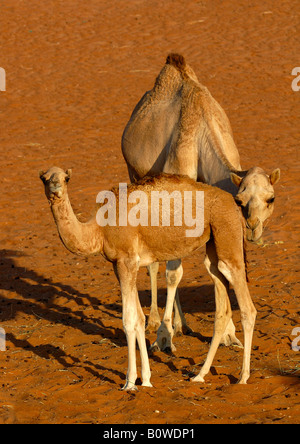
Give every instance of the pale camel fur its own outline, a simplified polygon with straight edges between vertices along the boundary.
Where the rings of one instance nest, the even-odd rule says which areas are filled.
[[[171,53],[167,58],[166,63],[159,74],[152,90],[146,92],[135,108],[125,128],[122,138],[122,150],[128,169],[131,182],[145,176],[162,172],[186,175],[196,180],[218,187],[231,193],[242,208],[246,220],[247,240],[259,243],[262,235],[264,221],[271,216],[274,206],[274,192],[273,185],[280,179],[280,170],[276,169],[269,175],[257,166],[242,172],[239,154],[234,141],[230,123],[224,111],[205,86],[201,85],[191,67],[187,65],[183,56]],[[147,330],[156,331],[160,324],[160,318],[157,306],[157,283],[158,263],[149,265],[151,284],[151,307]],[[174,327],[175,332],[189,331],[180,307],[178,292],[176,296]],[[228,345],[235,341],[234,326],[231,321],[222,342]],[[167,265],[169,278],[182,272],[180,259],[175,263]]]
[[[166,191],[170,194],[176,191],[182,194],[190,190],[193,195],[193,210],[195,206],[195,191],[204,191],[204,220],[202,236],[187,237],[184,231],[188,228],[184,223],[180,226],[170,223],[170,226],[162,226],[162,222],[157,226],[118,226],[98,226],[96,215],[85,223],[80,222],[74,213],[68,197],[67,184],[70,178],[70,170],[65,171],[54,166],[45,173],[41,171],[40,175],[45,187],[45,191],[61,240],[67,249],[78,255],[85,256],[101,254],[104,258],[112,263],[121,288],[123,316],[123,327],[127,338],[128,350],[128,368],[124,390],[136,389],[137,368],[136,363],[136,341],[138,342],[141,358],[142,385],[150,387],[150,369],[145,338],[145,318],[139,300],[136,282],[139,267],[162,261],[170,261],[190,255],[208,242],[207,254],[205,264],[215,284],[216,311],[214,332],[207,358],[199,374],[195,376],[194,381],[204,381],[204,377],[208,373],[218,347],[227,325],[231,318],[231,311],[228,294],[228,284],[232,284],[239,304],[244,335],[244,344],[243,365],[239,383],[245,384],[250,376],[250,359],[252,338],[256,314],[249,292],[246,280],[243,246],[244,238],[243,222],[240,211],[231,195],[219,189],[198,183],[187,177],[168,175],[148,179],[128,186],[128,193],[135,191],[142,191],[147,194],[150,209],[151,191]],[[166,327],[170,328],[170,320],[176,289],[180,279],[176,279],[168,288],[168,296],[169,306],[166,311],[164,320]],[[118,213],[119,189],[112,190],[116,197],[117,221]],[[171,215],[170,220],[174,222],[174,210],[171,205]],[[128,203],[128,214],[134,205]]]

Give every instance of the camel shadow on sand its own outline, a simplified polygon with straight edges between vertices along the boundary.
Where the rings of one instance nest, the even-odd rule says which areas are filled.
[[[0,250],[0,323],[14,319],[18,314],[34,316],[38,319],[43,319],[55,324],[60,324],[77,329],[86,334],[99,334],[99,337],[104,337],[111,340],[120,347],[126,347],[126,340],[123,330],[104,326],[99,318],[87,318],[81,310],[74,311],[63,305],[59,305],[53,302],[53,295],[60,296],[68,300],[75,300],[78,305],[87,308],[82,299],[88,299],[91,304],[96,305],[100,304],[99,300],[77,290],[73,287],[48,279],[32,270],[18,266],[14,258],[24,255],[17,251],[9,250]],[[71,366],[79,362],[78,358],[71,356],[59,347],[48,344],[34,346],[27,340],[17,339],[15,333],[6,330],[6,340],[18,348],[26,349],[36,355],[45,359],[53,358],[66,367]],[[98,364],[93,366],[96,370],[86,368],[91,373],[105,379],[95,370],[106,371],[105,367]],[[13,297],[5,297],[4,292],[17,294]],[[115,371],[120,377],[126,376]],[[67,363],[66,357],[73,363]]]
[[[97,334],[102,338],[110,340],[119,347],[127,347],[126,338],[122,328],[110,328],[104,325],[98,317],[86,317],[83,310],[86,306],[86,299],[93,306],[101,306],[102,313],[120,319],[120,327],[122,327],[121,313],[122,309],[121,303],[101,304],[101,300],[79,291],[73,287],[51,279],[47,279],[42,275],[33,270],[19,266],[14,258],[26,255],[18,251],[10,250],[0,250],[0,323],[13,319],[20,313],[49,321],[54,324],[59,324],[76,329],[88,335],[93,335]],[[184,311],[188,313],[214,314],[215,307],[214,300],[214,290],[213,285],[202,285],[195,287],[179,287]],[[15,347],[25,349],[42,358],[46,359],[53,358],[66,368],[79,363],[79,359],[67,353],[59,347],[49,344],[34,346],[26,339],[18,339],[12,331],[6,333],[6,340],[12,343]],[[107,376],[103,377],[101,372],[109,370],[125,380],[126,375],[98,364],[93,364],[86,360],[84,368],[93,375],[109,382],[113,382]],[[70,300],[74,300],[79,306],[78,311],[62,305],[58,304],[53,301],[54,295]],[[142,307],[150,307],[150,290],[140,290],[139,295]],[[166,299],[166,288],[161,288],[159,292],[158,305],[163,310]],[[191,334],[196,337],[202,342],[210,342],[211,338],[204,336],[198,331]],[[236,303],[234,293],[230,291],[230,296],[234,310]],[[150,354],[150,358],[154,361],[160,361],[159,357],[154,354]],[[177,371],[169,360],[166,364],[172,371]],[[13,297],[5,297],[3,292],[17,294]]]

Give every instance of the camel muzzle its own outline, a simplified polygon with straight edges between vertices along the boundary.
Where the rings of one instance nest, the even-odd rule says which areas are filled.
[[[253,225],[253,226],[248,224],[246,220],[246,237],[248,241],[257,245],[261,245],[263,241],[262,240],[262,234],[263,230],[262,225],[258,219],[258,222]]]
[[[53,198],[55,196],[59,198],[63,197],[62,196],[62,189],[60,184],[56,184],[50,183],[49,188],[49,192],[50,198],[52,194]]]
[[[249,230],[254,231],[255,231],[258,226],[259,226],[260,222],[260,221],[257,217],[255,222],[253,222],[249,220],[250,219],[246,220],[246,226]]]

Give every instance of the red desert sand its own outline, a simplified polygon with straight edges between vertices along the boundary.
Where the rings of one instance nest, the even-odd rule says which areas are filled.
[[[300,65],[298,40],[300,17],[298,0],[238,2],[228,0],[192,2],[172,1],[110,0],[29,2],[12,0],[1,4],[0,21],[1,48],[0,63],[6,74],[6,91],[0,91],[1,177],[0,217],[1,248],[0,255],[0,326],[6,332],[6,351],[0,351],[0,423],[102,423],[106,424],[289,423],[300,423],[300,355],[297,329],[300,325],[299,282],[299,163],[300,91],[292,90],[292,70]],[[270,173],[279,166],[282,176],[276,187],[275,210],[265,229],[262,246],[248,244],[249,290],[258,313],[254,332],[250,379],[247,386],[236,385],[242,366],[242,351],[236,347],[220,347],[204,383],[192,383],[189,379],[198,372],[207,354],[212,335],[215,305],[212,283],[203,264],[205,248],[183,261],[184,275],[179,287],[182,307],[193,334],[174,338],[175,354],[156,352],[150,355],[153,388],[139,387],[138,392],[119,391],[126,379],[127,345],[123,330],[120,290],[111,265],[101,257],[82,259],[66,251],[59,239],[38,173],[55,165],[74,172],[68,191],[79,220],[87,220],[94,208],[98,192],[128,181],[127,168],[121,152],[121,136],[134,107],[144,92],[151,88],[169,52],[181,53],[229,116],[243,169],[258,165]],[[147,317],[150,309],[150,281],[146,269],[140,269],[138,280],[141,304]],[[160,313],[162,317],[166,296],[165,264],[161,264],[158,284]],[[230,292],[238,339],[243,337],[235,296]],[[154,342],[156,334],[146,335],[147,346]]]

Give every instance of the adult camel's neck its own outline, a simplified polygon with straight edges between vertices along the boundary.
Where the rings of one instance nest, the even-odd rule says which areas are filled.
[[[80,222],[75,215],[67,194],[66,194],[58,201],[52,202],[51,207],[52,213],[58,229],[59,235],[65,247],[71,252],[77,255],[84,256],[94,255],[102,252],[103,248],[103,235],[101,227],[97,223],[95,218],[93,218],[89,221],[85,223]]]
[[[232,183],[230,175],[233,172],[239,175],[245,175],[246,172],[243,172],[238,159],[235,163],[237,166],[233,166],[229,159],[224,154],[216,141],[209,137],[202,145],[201,150],[201,162],[199,162],[198,175],[198,180],[201,180],[208,184],[218,187],[234,195],[237,193],[237,187]]]

